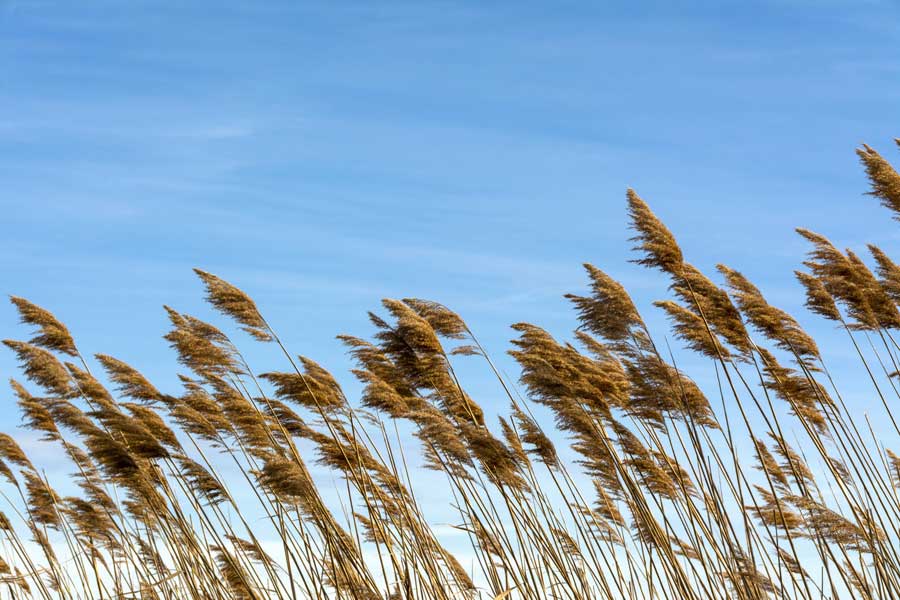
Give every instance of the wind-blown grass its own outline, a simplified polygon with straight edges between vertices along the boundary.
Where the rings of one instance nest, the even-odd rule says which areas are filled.
[[[61,495],[13,437],[0,434],[0,472],[5,510],[0,516],[0,590],[13,599],[265,599],[627,598],[631,599],[900,598],[900,454],[900,428],[891,408],[898,399],[900,268],[877,246],[870,246],[875,271],[850,250],[842,252],[820,234],[798,228],[811,247],[797,278],[810,310],[844,330],[883,408],[881,418],[897,436],[876,437],[869,422],[848,408],[813,336],[738,271],[720,264],[716,282],[687,262],[674,236],[633,190],[626,194],[638,263],[658,272],[670,283],[671,298],[657,302],[686,348],[705,357],[720,386],[713,403],[654,337],[624,287],[595,266],[585,265],[591,288],[587,296],[568,295],[578,320],[573,343],[559,341],[535,324],[515,323],[511,354],[519,365],[523,396],[504,377],[461,317],[437,302],[417,299],[384,300],[381,313],[369,315],[376,332],[370,340],[342,335],[363,388],[359,398],[348,399],[333,376],[310,358],[293,356],[248,294],[216,276],[197,269],[211,305],[260,343],[275,344],[284,356],[278,371],[255,371],[230,336],[214,325],[166,307],[172,328],[165,336],[184,368],[178,393],[162,392],[135,368],[109,355],[86,356],[52,312],[12,296],[23,322],[37,330],[29,341],[4,341],[18,357],[26,383],[11,381],[24,424],[71,462],[71,495]],[[421,468],[442,474],[458,530],[469,540],[471,563],[463,565],[429,521],[430,507],[417,500],[415,480]],[[495,424],[468,393],[453,367],[460,360],[484,360],[504,390],[508,408]],[[900,219],[900,174],[867,145],[858,152],[880,202]],[[338,475],[341,485],[326,487],[311,472],[310,460]]]

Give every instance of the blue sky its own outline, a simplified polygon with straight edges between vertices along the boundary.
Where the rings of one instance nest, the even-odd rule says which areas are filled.
[[[383,297],[419,296],[442,301],[462,314],[498,357],[508,348],[509,324],[527,319],[564,336],[576,323],[561,294],[585,289],[580,263],[590,261],[624,281],[655,324],[663,321],[648,303],[665,295],[665,281],[631,264],[624,206],[625,187],[633,186],[675,232],[689,260],[708,271],[719,261],[744,271],[777,303],[795,311],[803,303],[791,275],[806,248],[791,230],[802,225],[858,249],[871,240],[900,255],[896,225],[871,197],[852,150],[864,141],[896,158],[892,138],[900,134],[900,4],[892,1],[671,2],[319,2],[70,2],[0,1],[0,215],[0,280],[4,293],[22,295],[53,310],[70,326],[84,352],[113,353],[163,384],[172,381],[176,361],[160,336],[167,330],[162,304],[207,317],[193,265],[216,273],[248,290],[294,352],[310,355],[342,377],[350,364],[334,334],[369,334],[365,313]],[[485,371],[473,368],[469,385],[485,405],[500,395]],[[2,337],[25,337],[10,306],[1,305]],[[259,370],[283,367],[266,350],[259,350]],[[1,353],[0,374],[15,375],[13,358]],[[0,411],[13,420],[10,400]],[[834,348],[838,362],[849,349]]]

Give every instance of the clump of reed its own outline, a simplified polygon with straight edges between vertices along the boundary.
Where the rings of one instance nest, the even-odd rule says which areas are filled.
[[[162,391],[127,362],[102,354],[86,357],[68,330],[51,312],[20,297],[10,298],[34,337],[3,342],[18,357],[24,379],[10,381],[24,427],[55,447],[71,468],[71,479],[53,483],[10,434],[0,434],[0,473],[5,507],[0,514],[0,590],[13,599],[403,599],[788,599],[900,597],[900,431],[892,408],[899,397],[900,267],[881,248],[869,245],[874,271],[852,250],[841,251],[820,233],[797,229],[811,247],[797,278],[809,309],[843,330],[883,410],[880,432],[845,401],[813,336],[739,271],[721,264],[712,278],[688,262],[672,233],[633,190],[626,192],[638,263],[662,274],[671,295],[655,304],[670,319],[675,337],[707,363],[718,384],[710,394],[675,363],[675,354],[654,337],[627,289],[599,268],[586,264],[589,292],[569,295],[578,323],[571,342],[558,340],[538,325],[516,322],[510,354],[521,368],[518,383],[507,379],[460,316],[437,302],[411,298],[384,300],[369,339],[342,335],[363,392],[349,399],[336,379],[312,358],[292,355],[249,295],[215,275],[197,269],[211,305],[256,342],[275,345],[283,364],[264,372],[251,366],[231,333],[167,306],[171,329],[165,336],[182,367],[180,391]],[[450,547],[433,522],[434,509],[417,498],[416,476],[423,468],[440,474],[456,528],[467,542],[468,550]],[[871,194],[900,219],[900,176],[879,153],[867,146],[857,151],[871,182]],[[493,372],[507,407],[485,410],[465,388],[455,369],[461,360],[480,361]],[[327,482],[314,474],[321,468],[336,476]]]

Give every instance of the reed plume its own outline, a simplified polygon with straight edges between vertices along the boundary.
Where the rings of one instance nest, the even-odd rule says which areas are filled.
[[[231,322],[219,325],[164,306],[171,328],[163,335],[180,367],[164,385],[110,354],[83,355],[68,328],[46,309],[12,295],[21,322],[34,330],[28,341],[5,340],[25,377],[9,380],[24,434],[0,433],[0,592],[14,600],[156,599],[255,600],[544,600],[641,599],[736,600],[900,597],[900,426],[896,419],[900,268],[880,246],[868,245],[873,267],[851,250],[839,250],[825,235],[798,228],[811,249],[796,274],[807,309],[839,326],[872,391],[866,392],[830,366],[833,339],[825,347],[801,317],[779,308],[741,271],[720,264],[712,278],[687,261],[673,234],[633,189],[626,196],[638,264],[661,273],[659,308],[687,350],[672,350],[619,280],[587,263],[586,290],[564,296],[574,308],[570,337],[532,323],[514,322],[510,356],[518,371],[512,380],[459,314],[435,300],[383,299],[379,312],[369,313],[370,336],[339,335],[353,363],[356,383],[345,385],[320,362],[289,351],[252,297],[233,284],[197,268],[209,304]],[[891,165],[868,145],[858,151],[875,197],[900,219],[900,177]],[[231,336],[235,326],[279,355],[257,354]],[[468,386],[467,375],[480,367],[496,386]],[[872,411],[859,411],[853,402],[869,393],[881,403]]]

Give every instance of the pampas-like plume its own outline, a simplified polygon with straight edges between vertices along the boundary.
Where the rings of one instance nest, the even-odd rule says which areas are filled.
[[[386,351],[365,340],[347,335],[341,335],[337,338],[349,348],[348,352],[357,362],[363,370],[371,372],[375,377],[391,387],[401,396],[405,398],[413,396],[415,392],[411,382],[407,380],[400,368],[393,361]],[[376,325],[380,328],[389,328],[388,324],[382,320],[377,318]]]
[[[219,439],[219,433],[228,434],[234,433],[234,426],[225,415],[219,402],[205,389],[197,383],[189,380],[184,380],[186,390],[184,394],[176,400],[171,411],[174,417],[185,427],[190,431],[212,441]]]
[[[233,535],[229,534],[224,537],[236,547],[244,553],[251,557],[252,559],[261,563],[275,564],[273,558],[266,553],[257,542],[243,539]]]
[[[404,387],[427,394],[430,400],[444,411],[453,422],[468,422],[480,427],[485,427],[483,411],[460,387],[453,373],[449,360],[436,331],[426,319],[418,314],[410,305],[396,300],[386,299],[381,302],[396,321],[393,326],[374,314],[369,317],[379,330],[374,337],[380,342],[379,347],[382,353],[390,359],[398,374],[407,382]]]
[[[9,435],[4,433],[0,433],[0,457],[18,466],[29,470],[34,471],[33,465],[17,442]]]
[[[180,455],[176,457],[182,473],[190,485],[192,490],[200,497],[210,504],[218,504],[228,499],[228,495],[225,489],[219,481],[205,468],[195,461],[184,455]]]
[[[504,441],[511,452],[514,459],[518,469],[528,464],[528,455],[521,438],[512,424],[505,417],[498,417]]]
[[[804,519],[791,508],[785,499],[778,500],[768,489],[755,484],[757,499],[756,504],[744,507],[747,511],[754,515],[760,522],[769,527],[774,527],[789,535],[801,529],[804,524]]]
[[[750,323],[782,349],[802,357],[816,358],[820,354],[814,339],[806,333],[792,316],[782,310],[770,305],[757,287],[750,282],[744,275],[723,265],[718,265],[718,270],[723,274],[742,313]]]
[[[148,433],[171,450],[175,452],[181,452],[182,448],[176,434],[156,411],[140,404],[122,402],[121,407],[126,409],[141,427]]]
[[[869,243],[868,248],[878,266],[877,271],[880,278],[880,283],[886,294],[896,303],[900,303],[900,266],[895,263],[877,246]]]
[[[867,173],[872,188],[869,194],[878,198],[884,206],[895,213],[895,219],[900,219],[900,174],[879,153],[869,146],[865,145],[856,151]]]
[[[44,434],[42,439],[49,441],[59,439],[59,431],[50,412],[46,406],[45,401],[34,397],[19,383],[14,380],[9,380],[17,399],[17,403],[23,415],[25,427]]]
[[[212,549],[216,556],[218,566],[235,600],[257,600],[261,598],[251,586],[249,582],[249,574],[230,551],[220,546],[213,546]]]
[[[514,419],[519,431],[519,436],[522,442],[527,445],[526,452],[534,455],[544,464],[549,467],[553,467],[557,466],[558,460],[558,455],[555,446],[548,436],[543,432],[535,421],[520,409],[516,408],[513,412]]]
[[[15,487],[19,483],[13,471],[8,464],[4,461],[0,459],[0,475],[8,482]]]
[[[297,405],[312,410],[322,410],[328,412],[333,412],[346,407],[346,399],[340,387],[331,374],[311,359],[300,356],[300,360],[304,368],[304,373],[283,373],[275,372],[262,374],[260,377],[267,380],[274,385],[278,397],[283,400],[290,401]]]
[[[683,258],[682,253],[674,237],[668,229],[656,216],[649,207],[637,194],[634,190],[628,188],[627,193],[628,212],[637,235],[632,239],[640,244],[634,248],[642,252],[642,257],[636,260],[637,264],[660,269],[669,274],[677,274],[681,269]]]
[[[361,399],[363,406],[386,414],[392,418],[405,418],[412,412],[423,408],[423,400],[417,396],[404,396],[393,386],[382,379],[376,374],[367,370],[354,370],[353,372],[359,380],[365,384]]]
[[[63,499],[61,511],[83,537],[102,541],[111,547],[115,547],[115,532],[116,526],[105,508],[85,499],[73,497],[67,497]],[[104,556],[95,550],[95,558],[102,561]]]
[[[821,536],[845,549],[863,552],[871,552],[873,548],[869,542],[873,539],[863,531],[859,526],[823,504],[807,496],[788,496],[786,499],[805,515],[805,520],[808,524],[808,530],[806,534],[811,537]]]
[[[460,426],[462,436],[472,456],[478,460],[487,476],[495,485],[523,490],[528,486],[519,472],[519,465],[515,453],[485,428],[465,423]]]
[[[883,316],[878,305],[873,306],[873,299],[879,304],[881,300],[877,294],[881,289],[866,277],[860,268],[860,261],[854,259],[854,255],[846,256],[834,247],[830,241],[823,236],[799,227],[796,232],[813,244],[813,248],[809,253],[809,259],[804,262],[831,297],[840,302],[846,309],[851,318],[856,321],[854,327],[860,329],[877,329],[880,325],[879,316]],[[889,326],[896,322],[896,318],[892,314],[885,326]],[[801,279],[807,289],[809,300],[812,291],[806,281]],[[897,308],[892,306],[894,314]]]
[[[199,269],[193,269],[206,286],[207,294],[206,299],[217,309],[242,325],[244,330],[260,341],[271,341],[273,337],[267,325],[258,310],[254,301],[243,291],[224,280],[212,274]]]
[[[258,475],[260,483],[285,502],[289,504],[295,504],[303,507],[309,512],[315,512],[314,505],[311,500],[314,496],[315,485],[308,472],[294,461],[275,455],[270,455]]]
[[[853,267],[857,284],[865,297],[868,305],[879,325],[885,328],[900,328],[900,312],[892,298],[887,294],[885,289],[861,259],[853,251],[847,250],[845,254]]]
[[[724,339],[742,355],[748,355],[752,349],[747,333],[738,311],[731,301],[727,294],[692,265],[684,263],[680,272],[674,275],[675,284],[671,288],[687,307],[706,322],[712,330]]]
[[[43,478],[34,471],[28,470],[23,473],[25,480],[25,487],[27,491],[29,504],[29,515],[32,521],[36,524],[58,529],[61,523],[57,506],[62,501],[54,490],[45,482]]]
[[[609,487],[603,480],[596,479],[592,482],[597,498],[591,511],[591,516],[594,517],[595,525],[599,527],[603,530],[609,528],[609,523],[618,527],[625,527],[626,521],[616,505],[615,500],[606,489]],[[611,528],[608,533],[612,532]]]
[[[469,465],[471,461],[468,450],[457,428],[441,411],[431,405],[427,405],[421,409],[411,412],[406,416],[418,426],[415,436],[423,442],[423,450],[428,468],[439,471],[450,468],[455,475],[465,478],[470,477],[464,466]]]
[[[36,305],[21,297],[11,296],[10,300],[17,308],[22,323],[32,325],[38,328],[39,332],[29,343],[54,351],[74,356],[78,354],[74,341],[66,326],[57,319],[52,313],[41,307]]]
[[[241,373],[242,370],[227,337],[215,327],[198,319],[179,313],[168,307],[164,307],[174,328],[164,337],[177,352],[181,363],[201,376],[229,373]]]
[[[767,478],[782,491],[790,491],[790,484],[786,474],[782,468],[768,449],[763,441],[754,438],[754,444],[756,448],[757,456],[759,463],[757,467],[760,471],[764,472]]]
[[[672,499],[678,497],[679,489],[668,471],[660,467],[653,455],[636,436],[627,428],[617,421],[613,421],[612,428],[616,435],[617,441],[625,458],[623,462],[633,470],[639,482],[653,494]]]
[[[821,433],[826,433],[829,425],[822,407],[831,407],[834,403],[823,386],[814,380],[810,374],[798,374],[795,370],[781,366],[774,356],[765,349],[758,348],[762,361],[762,369],[765,375],[764,382],[765,387],[773,391],[783,400],[788,403],[793,413],[806,421]]]
[[[655,354],[640,355],[635,361],[626,364],[626,373],[630,382],[630,400],[625,409],[628,414],[639,418],[656,427],[665,428],[664,417],[669,416],[687,420],[699,426],[717,428],[718,423],[706,397],[694,381],[678,370],[665,362]]]
[[[886,450],[892,481],[895,487],[900,488],[900,456],[899,456],[890,450]]]
[[[654,301],[654,305],[664,310],[668,316],[676,335],[684,341],[688,347],[699,353],[715,359],[720,357],[726,359],[730,357],[730,353],[715,337],[710,335],[706,323],[702,317],[673,301]]]
[[[621,284],[599,269],[589,264],[584,264],[591,281],[591,297],[583,297],[572,294],[565,295],[576,307],[581,327],[611,342],[627,342],[636,335],[643,335],[644,323],[630,296]]]
[[[150,404],[163,400],[163,396],[141,373],[122,361],[108,355],[96,354],[97,359],[105,369],[109,377],[118,387],[119,392],[125,396],[136,400],[140,402]]]
[[[781,467],[784,472],[789,474],[797,486],[801,490],[816,487],[815,476],[805,461],[793,447],[785,441],[783,437],[778,434],[770,432],[769,436],[774,442],[774,450],[782,459]]]
[[[804,578],[808,578],[809,576],[806,570],[804,569],[795,555],[781,547],[777,547],[777,551],[778,557],[782,564],[786,567],[788,571],[796,575],[798,575]]]
[[[467,336],[468,329],[461,317],[443,305],[434,301],[411,298],[404,298],[403,303],[410,307],[421,317],[426,320],[437,334],[448,339],[461,339]]]
[[[643,252],[643,257],[636,261],[640,264],[661,269],[673,278],[672,289],[696,318],[691,318],[681,309],[674,305],[664,306],[688,342],[694,349],[701,348],[705,354],[722,346],[715,341],[702,342],[702,330],[708,328],[721,336],[742,355],[747,356],[752,349],[745,329],[739,314],[726,293],[714,284],[692,265],[685,263],[680,249],[671,233],[636,194],[629,190],[629,209],[633,228],[639,232],[635,239],[642,244],[636,248]],[[704,327],[698,327],[701,319]],[[720,352],[711,352],[715,356]],[[711,337],[709,333],[704,337]]]
[[[560,412],[570,403],[584,404],[597,414],[608,414],[610,407],[625,407],[629,400],[629,382],[621,362],[613,355],[608,353],[594,360],[581,354],[572,346],[559,344],[547,332],[536,326],[524,323],[519,323],[512,326],[521,336],[512,343],[518,348],[509,352],[523,367],[522,379],[536,399]]]
[[[450,570],[463,593],[470,594],[477,588],[471,578],[459,562],[457,558],[442,547],[440,551],[444,562]]]
[[[834,298],[819,279],[813,276],[803,272],[795,271],[795,275],[805,290],[806,294],[806,307],[813,312],[829,320],[840,321],[842,318],[835,302]]]
[[[39,347],[29,343],[11,340],[3,340],[4,344],[15,352],[22,366],[23,372],[28,379],[42,387],[52,394],[64,398],[72,396],[75,392],[70,375],[64,366],[49,352]]]

